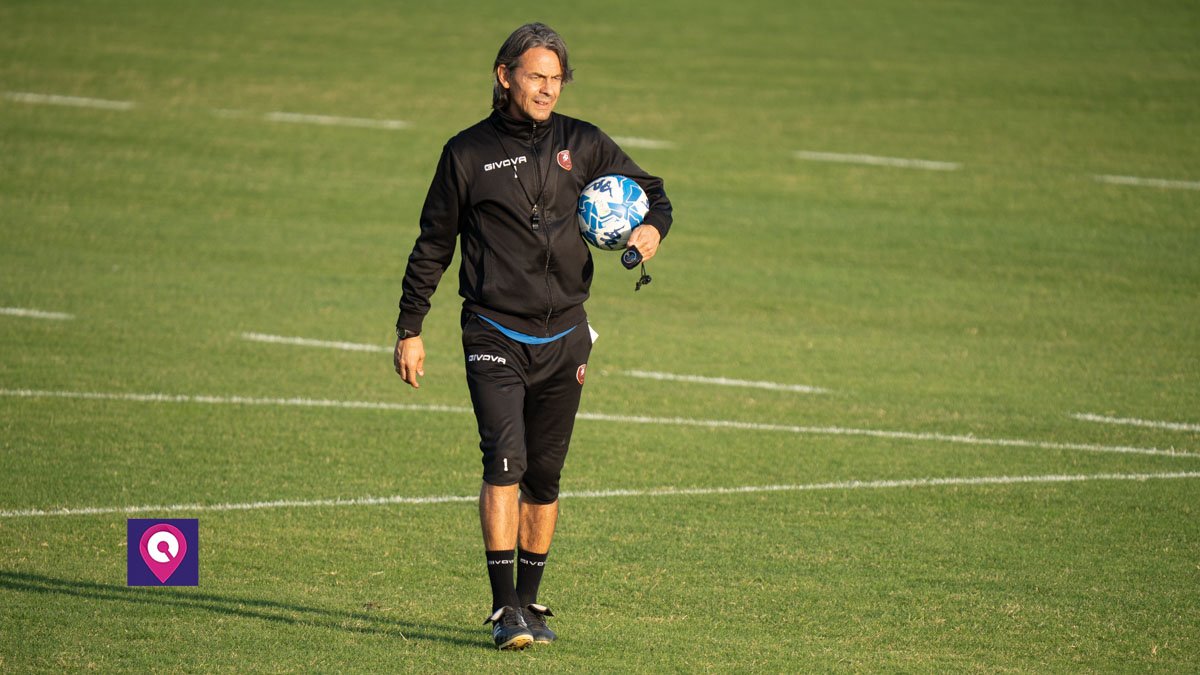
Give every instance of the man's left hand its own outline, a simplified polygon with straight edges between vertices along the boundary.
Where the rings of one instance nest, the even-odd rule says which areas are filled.
[[[659,246],[661,240],[661,236],[657,228],[650,225],[647,225],[634,228],[626,247],[636,247],[643,257],[643,262],[647,261],[654,256]]]

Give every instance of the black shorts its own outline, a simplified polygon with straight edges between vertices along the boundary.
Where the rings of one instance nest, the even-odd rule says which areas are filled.
[[[563,338],[541,345],[530,345],[513,340],[473,314],[465,314],[462,335],[466,368],[466,378],[479,430],[484,482],[498,486],[518,484],[524,497],[533,503],[548,504],[557,500],[560,478],[579,405],[591,344],[589,327],[584,321]]]

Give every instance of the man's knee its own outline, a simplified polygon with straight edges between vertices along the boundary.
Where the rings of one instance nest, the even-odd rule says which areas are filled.
[[[559,469],[548,471],[532,467],[526,471],[520,483],[522,496],[529,502],[541,505],[554,503],[558,498],[559,494],[560,473]]]
[[[506,452],[484,449],[483,464],[483,481],[491,485],[500,486],[507,486],[521,483],[527,471],[527,464],[524,453]]]

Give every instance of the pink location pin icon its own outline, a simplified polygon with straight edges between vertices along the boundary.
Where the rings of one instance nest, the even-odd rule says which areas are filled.
[[[185,536],[178,528],[166,523],[161,523],[152,526],[145,531],[140,539],[139,550],[142,558],[151,571],[160,582],[165,583],[175,571],[187,553],[187,542]]]

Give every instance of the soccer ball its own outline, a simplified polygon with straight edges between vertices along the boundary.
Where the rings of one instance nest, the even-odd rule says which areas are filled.
[[[603,250],[624,250],[633,229],[640,225],[648,209],[648,201],[642,188],[632,179],[619,175],[607,175],[594,180],[586,186],[579,197],[577,209],[577,222],[582,236],[590,245]]]

